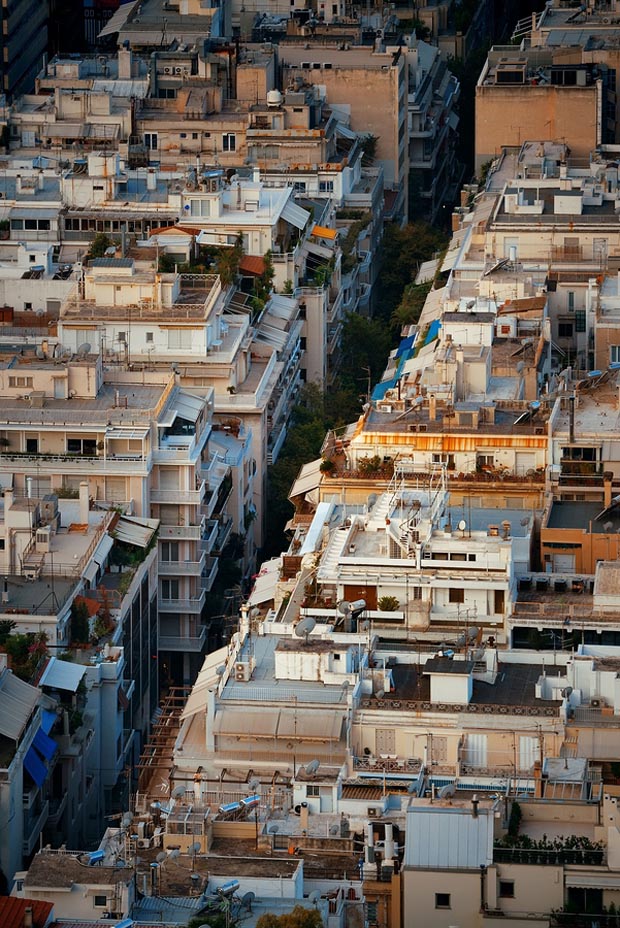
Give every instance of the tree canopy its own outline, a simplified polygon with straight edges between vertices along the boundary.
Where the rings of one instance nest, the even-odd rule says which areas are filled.
[[[298,905],[289,913],[278,915],[267,913],[259,918],[257,922],[256,928],[322,928],[323,922],[321,915],[316,909],[307,909]]]

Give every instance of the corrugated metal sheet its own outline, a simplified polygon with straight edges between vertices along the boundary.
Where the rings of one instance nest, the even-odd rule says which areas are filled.
[[[249,605],[257,605],[273,600],[280,575],[280,571],[282,564],[282,557],[276,557],[262,564],[260,572],[257,576],[254,586],[248,600]]]
[[[190,394],[185,391],[179,391],[173,402],[173,407],[177,412],[179,416],[194,423],[196,422],[205,403],[205,398]]]
[[[225,646],[206,656],[181,716],[182,720],[206,709],[209,689],[216,686],[220,678],[216,672],[217,668],[225,664],[228,654],[228,647]]]
[[[301,230],[305,227],[310,217],[310,212],[297,205],[290,199],[289,199],[282,210],[281,217],[282,218],[296,227]]]
[[[156,530],[159,526],[159,520],[122,516],[118,521],[115,528],[115,535],[117,540],[143,548],[148,547]]]
[[[493,814],[480,809],[477,819],[473,817],[470,809],[436,806],[430,807],[409,807],[407,814],[405,857],[405,867],[440,868],[465,868],[478,869],[481,865],[488,866],[492,864],[493,833]]]
[[[40,691],[34,687],[14,676],[11,671],[5,670],[0,677],[0,734],[17,741],[23,732],[37,705],[40,695]]]
[[[131,14],[141,0],[133,0],[133,2],[126,3],[120,6],[110,19],[103,29],[99,33],[98,38],[100,38],[117,33],[127,22]]]
[[[215,716],[213,730],[214,734],[223,735],[233,735],[238,737],[257,738],[276,738],[280,717],[280,710],[267,708],[255,709],[247,707],[239,708],[227,707]]]
[[[340,741],[344,716],[344,712],[333,710],[324,710],[319,713],[313,710],[298,710],[292,712],[282,713],[278,729],[278,738],[300,737],[305,740],[328,741]]]
[[[76,692],[80,683],[86,672],[85,666],[56,658],[51,657],[40,679],[40,686],[44,686],[56,689],[60,689],[72,692]]]
[[[320,485],[321,477],[320,466],[323,459],[320,458],[303,465],[289,493],[288,498],[290,499],[316,491]]]

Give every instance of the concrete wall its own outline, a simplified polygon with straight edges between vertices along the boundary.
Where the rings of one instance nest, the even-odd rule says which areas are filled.
[[[502,146],[520,146],[525,140],[564,140],[570,148],[573,158],[587,158],[599,141],[597,123],[600,106],[600,90],[598,84],[585,87],[567,87],[520,85],[493,85],[476,87],[475,124],[475,165],[477,172],[483,164],[498,155]]]

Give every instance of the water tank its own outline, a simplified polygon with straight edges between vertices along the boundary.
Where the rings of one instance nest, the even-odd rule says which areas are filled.
[[[268,91],[267,96],[267,103],[268,107],[279,107],[282,103],[283,98],[281,93],[278,89]]]

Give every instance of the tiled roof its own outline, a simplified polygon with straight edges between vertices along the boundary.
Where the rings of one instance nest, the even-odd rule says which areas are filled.
[[[33,917],[33,928],[44,928],[47,924],[53,909],[53,904],[47,901],[26,899],[13,897],[0,897],[0,923],[3,928],[23,928],[24,922],[24,913],[27,908],[31,908]]]

